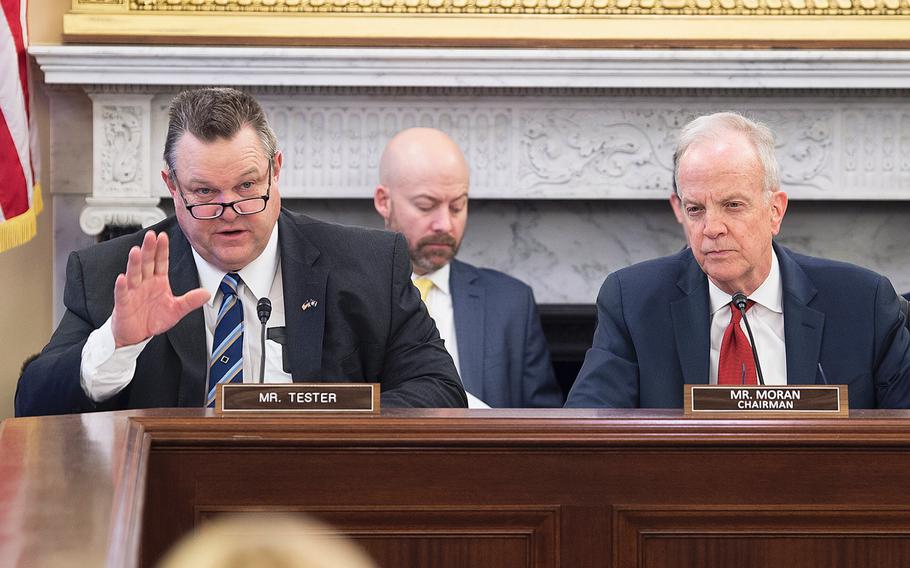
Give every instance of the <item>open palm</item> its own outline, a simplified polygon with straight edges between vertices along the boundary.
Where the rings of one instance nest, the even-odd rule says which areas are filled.
[[[112,331],[117,347],[137,344],[153,336],[166,332],[191,311],[200,307],[209,299],[210,295],[205,289],[197,288],[177,298],[173,295],[168,278],[169,255],[168,238],[165,232],[157,235],[150,230],[145,236],[141,247],[134,247],[130,250],[126,272],[119,275],[116,280],[114,294],[114,309],[112,317]]]

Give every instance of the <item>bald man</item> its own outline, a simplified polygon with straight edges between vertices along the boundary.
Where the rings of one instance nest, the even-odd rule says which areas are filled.
[[[557,407],[562,405],[563,395],[554,375],[532,290],[524,283],[498,271],[475,267],[455,259],[464,234],[468,211],[469,169],[462,152],[455,142],[441,131],[427,128],[411,128],[398,133],[387,145],[380,162],[380,183],[374,194],[374,207],[384,219],[386,228],[403,233],[407,240],[414,280],[457,368],[469,397],[470,407]]]

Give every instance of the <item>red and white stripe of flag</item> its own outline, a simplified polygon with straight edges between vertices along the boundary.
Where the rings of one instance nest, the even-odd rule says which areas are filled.
[[[0,252],[26,242],[34,236],[36,229],[36,216],[42,208],[40,188],[37,181],[36,170],[38,156],[37,131],[30,113],[30,101],[27,52],[28,39],[27,30],[27,0],[0,0],[3,16],[0,20]]]

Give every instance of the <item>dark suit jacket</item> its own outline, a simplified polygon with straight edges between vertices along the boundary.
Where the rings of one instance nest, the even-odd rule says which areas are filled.
[[[598,322],[592,346],[568,398],[567,407],[635,407],[680,408],[683,403],[683,383],[706,384],[709,376],[709,298],[707,278],[688,249],[671,256],[646,262],[616,272],[607,277],[597,298]],[[789,384],[821,383],[819,363],[830,384],[848,384],[850,408],[904,408],[910,406],[910,338],[894,288],[885,277],[852,265],[800,255],[775,245],[779,257],[783,292],[787,379]]]
[[[479,268],[453,259],[451,263],[450,280],[461,376],[465,389],[493,407],[560,407],[563,402],[562,392],[555,378],[546,341],[531,288],[519,280],[497,271]]]
[[[334,225],[282,210],[279,220],[279,242],[291,376],[296,381],[380,382],[384,407],[464,407],[467,401],[451,359],[410,280],[410,266],[406,243],[400,234]],[[67,312],[40,357],[28,365],[19,381],[16,397],[17,416],[152,407],[201,406],[204,399],[207,358],[203,310],[195,310],[167,332],[152,339],[138,358],[136,371],[130,385],[110,400],[96,405],[84,394],[80,385],[81,352],[88,335],[103,324],[112,313],[114,280],[125,269],[129,248],[140,244],[145,230],[70,254],[64,300]],[[170,218],[151,228],[170,236],[170,283],[177,296],[200,286],[191,248],[175,219]],[[309,299],[317,300],[316,307],[303,311],[300,306]]]

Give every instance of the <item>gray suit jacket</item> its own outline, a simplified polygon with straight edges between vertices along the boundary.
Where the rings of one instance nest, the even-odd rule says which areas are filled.
[[[462,382],[467,390],[493,407],[558,407],[562,405],[563,398],[561,389],[555,378],[546,341],[543,334],[532,289],[524,283],[498,271],[478,268],[454,259],[451,264],[450,283],[453,299],[454,317]]]
[[[380,382],[384,407],[464,407],[466,398],[451,359],[409,278],[410,270],[405,238],[398,234],[330,224],[283,210],[278,221],[290,370],[294,381]],[[29,364],[20,378],[16,396],[16,412],[18,416],[151,407],[201,406],[204,398],[207,360],[202,309],[192,312],[169,331],[152,339],[139,357],[133,379],[123,392],[99,405],[87,398],[80,387],[81,350],[89,334],[108,320],[113,308],[114,279],[125,269],[129,248],[141,243],[144,231],[72,253],[68,262],[65,295],[66,314],[39,358]],[[157,232],[166,231],[170,238],[170,281],[174,293],[180,295],[200,285],[190,245],[173,217],[151,228]],[[302,310],[298,308],[307,300],[316,300],[316,309]]]

